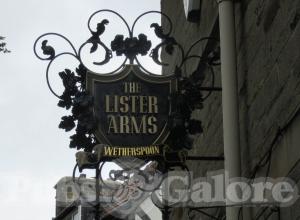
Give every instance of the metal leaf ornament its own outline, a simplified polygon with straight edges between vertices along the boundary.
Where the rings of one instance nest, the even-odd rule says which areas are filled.
[[[44,40],[43,42],[42,40],[42,44],[41,48],[43,52],[44,55],[47,55],[50,56],[46,59],[52,60],[55,56],[55,51],[53,47],[48,45],[47,46],[48,40]]]
[[[142,56],[147,55],[147,54],[150,49],[152,44],[151,41],[147,40],[147,36],[143,34],[139,34],[138,37],[138,43],[137,47],[139,48],[139,51],[138,51]]]
[[[116,35],[114,39],[111,43],[111,47],[112,51],[115,51],[117,56],[122,56],[120,55],[124,54],[125,49],[124,40],[124,36],[122,35]]]
[[[64,116],[63,115],[62,120],[59,125],[59,128],[63,129],[67,132],[72,130],[75,126],[74,117],[72,116]]]
[[[59,128],[63,129],[67,132],[71,130],[76,126],[75,134],[70,137],[70,147],[80,149],[90,150],[94,145],[96,141],[92,134],[96,126],[96,122],[93,115],[91,108],[93,101],[93,97],[88,94],[85,90],[85,78],[87,70],[83,65],[79,65],[76,69],[75,73],[68,69],[66,69],[58,74],[62,80],[65,89],[63,93],[60,97],[60,102],[59,100],[58,106],[71,110],[72,116],[63,116],[61,121],[59,125]]]
[[[69,147],[71,148],[82,149],[82,148],[86,150],[87,151],[91,151],[93,146],[95,145],[94,140],[91,136],[87,136],[87,135],[83,133],[78,133],[77,131],[77,133],[71,136],[70,139],[71,140],[70,143]],[[85,147],[82,147],[83,146]]]
[[[84,107],[88,107],[92,105],[93,101],[93,97],[86,92],[84,90],[83,92],[79,92],[75,95],[74,100],[74,104],[77,105]]]
[[[116,56],[120,56],[124,55],[132,62],[135,57],[139,54],[143,56],[147,54],[151,47],[152,43],[148,40],[146,35],[142,34],[139,34],[138,37],[132,37],[124,39],[124,35],[116,35],[114,39],[111,43],[111,47],[112,51],[116,52]]]
[[[178,44],[177,43],[176,41],[172,36],[171,38],[170,33],[166,34],[164,32],[162,26],[156,23],[154,23],[149,26],[152,28],[154,28],[154,32],[158,38],[159,38],[163,41],[159,44],[153,49],[152,50],[150,55],[154,61],[155,62],[160,65],[166,66],[169,65],[160,61],[159,60],[159,49],[165,46],[165,51],[170,55],[172,55],[174,51],[174,45]]]
[[[76,69],[76,71],[75,69],[77,75],[77,79],[80,87],[82,91],[84,88],[85,90],[85,86],[86,72],[87,72],[85,67],[81,64]]]
[[[202,125],[201,121],[193,119],[189,121],[188,124],[187,128],[189,133],[193,135],[195,134],[202,133],[203,131]]]
[[[103,20],[99,23],[97,25],[96,31],[92,32],[94,31],[90,32],[92,33],[92,37],[89,38],[87,42],[92,43],[92,46],[90,50],[90,53],[94,53],[98,48],[98,44],[99,44],[103,43],[100,40],[100,36],[104,33],[105,29],[105,25],[106,25],[110,22],[106,19]]]
[[[78,52],[72,43],[63,35],[56,33],[48,33],[40,36],[36,41],[34,45],[34,52],[37,57],[42,60],[48,60],[49,64],[47,68],[47,83],[52,93],[59,98],[58,106],[71,111],[72,115],[63,116],[59,125],[60,128],[69,131],[75,128],[75,133],[70,138],[70,147],[90,151],[97,141],[93,134],[97,124],[96,120],[93,115],[93,99],[86,91],[86,76],[87,70],[83,64],[83,56],[88,53],[80,53],[86,45],[89,50],[90,54],[98,52],[99,49],[105,49],[105,56],[98,62],[93,62],[94,65],[103,65],[109,62],[112,57],[112,52],[115,52],[117,56],[125,56],[126,58],[119,68],[113,72],[119,71],[129,58],[130,64],[135,62],[142,68],[147,71],[138,60],[138,55],[145,56],[151,49],[150,56],[155,63],[164,66],[170,65],[161,61],[160,54],[160,50],[164,50],[165,54],[170,55],[177,55],[178,51],[181,62],[176,66],[174,74],[177,79],[178,85],[178,91],[170,95],[171,108],[172,110],[168,123],[170,133],[167,144],[175,149],[189,148],[193,145],[190,136],[202,132],[202,126],[201,121],[190,118],[194,110],[203,108],[203,101],[211,94],[210,90],[201,87],[204,77],[204,71],[208,66],[212,73],[211,82],[213,88],[214,82],[214,74],[211,66],[218,65],[220,57],[220,48],[218,47],[209,52],[205,51],[205,55],[200,56],[192,55],[191,52],[195,45],[206,40],[213,40],[218,43],[218,40],[206,37],[200,39],[191,45],[186,54],[182,45],[178,43],[172,35],[173,31],[173,25],[171,19],[166,15],[157,11],[152,11],[144,13],[136,19],[131,28],[121,15],[111,10],[100,10],[95,13],[89,18],[88,27],[91,35],[80,47]],[[101,12],[111,12],[120,17],[126,23],[129,38],[122,35],[116,35],[108,48],[100,39],[108,27],[109,21],[104,19],[96,25],[96,27],[93,31],[90,24],[93,16]],[[48,77],[49,68],[55,59],[62,55],[70,55],[79,60],[81,64],[73,71],[66,69],[58,74],[59,75],[65,88],[63,92],[60,96],[52,90]],[[142,34],[136,35],[134,29],[136,22],[143,16],[150,13],[158,13],[162,15],[168,23],[169,30],[165,32],[163,27],[156,23],[149,25],[154,31],[154,33],[162,41],[151,50],[152,42],[148,40],[146,35]],[[42,41],[41,48],[46,58],[39,56],[36,50],[37,44],[44,36],[55,36],[64,39],[72,48],[74,52],[65,52],[57,54],[53,47],[49,45],[47,40]],[[197,69],[187,77],[183,76],[181,69],[189,58],[196,58],[200,59]],[[206,90],[210,92],[203,98],[201,91]],[[217,89],[212,88],[212,91]]]
[[[68,91],[65,90],[61,96],[60,97],[60,101],[59,99],[58,105],[59,107],[66,108],[67,110],[71,108],[72,104],[72,100],[71,95]]]
[[[193,77],[182,77],[182,73],[180,68],[176,66],[174,73],[178,80],[178,91],[170,96],[173,111],[170,118],[171,122],[171,129],[169,137],[167,141],[168,145],[172,147],[175,150],[179,150],[184,148],[188,149],[192,148],[193,141],[189,136],[201,133],[203,132],[201,121],[193,119],[191,119],[191,115],[194,110],[202,108],[202,101],[203,103],[202,95],[200,91],[198,82],[191,79]]]
[[[105,29],[105,27],[109,22],[106,18],[99,23],[97,25],[96,31],[91,31],[92,36],[88,39],[86,43],[91,43],[92,45],[90,49],[90,53],[94,53],[98,48],[99,44],[105,51],[105,57],[102,61],[98,62],[93,62],[93,64],[98,65],[102,65],[108,62],[112,58],[112,54],[110,49],[101,41],[100,36],[104,33]]]
[[[76,75],[75,77],[75,73],[71,72],[71,70],[67,69],[65,69],[65,71],[59,73],[59,75],[61,78],[63,82],[63,84],[65,88],[70,94],[71,95],[75,95],[78,90],[77,85],[76,85],[78,81]]]

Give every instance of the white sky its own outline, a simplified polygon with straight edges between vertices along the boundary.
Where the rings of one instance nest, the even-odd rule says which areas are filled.
[[[45,73],[47,63],[37,59],[33,52],[33,45],[36,38],[40,35],[47,32],[56,32],[65,35],[74,43],[76,48],[90,36],[86,25],[88,17],[96,10],[108,8],[117,11],[127,19],[130,24],[140,14],[149,10],[160,10],[160,0],[111,0],[107,1],[101,0],[54,0],[50,1],[32,0],[0,0],[1,9],[0,18],[0,35],[7,37],[7,47],[13,52],[9,54],[0,54],[0,61],[1,67],[0,74],[1,78],[0,83],[0,146],[1,150],[0,157],[0,201],[1,219],[20,220],[33,220],[50,219],[54,217],[55,203],[55,191],[53,187],[61,177],[71,175],[75,160],[75,150],[68,148],[70,134],[58,128],[60,117],[66,114],[65,110],[57,107],[58,100],[50,92],[46,84]],[[69,60],[60,62],[64,65],[59,68],[68,68]],[[60,83],[59,79],[54,75],[53,84]],[[107,35],[111,41],[116,33],[112,35]],[[143,28],[149,26],[142,23]],[[56,84],[54,88],[61,88]],[[116,27],[121,26],[120,21]],[[159,20],[158,16],[153,17]]]

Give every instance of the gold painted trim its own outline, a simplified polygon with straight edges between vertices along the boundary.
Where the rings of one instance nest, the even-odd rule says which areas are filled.
[[[174,76],[175,75],[161,76],[149,75],[145,73],[136,65],[126,65],[121,71],[115,74],[102,74],[100,75],[94,72],[88,71],[86,77],[86,87],[87,91],[91,93],[94,97],[94,86],[96,82],[107,83],[118,82],[125,78],[132,72],[133,72],[135,76],[144,81],[149,83],[158,84],[164,84],[169,83],[169,94],[178,90],[178,83]],[[150,144],[162,144],[160,142],[165,142],[171,132],[165,130],[168,128],[168,122],[167,120],[162,130],[156,139]],[[95,136],[101,140],[106,142],[105,144],[111,145],[111,143],[107,137],[103,132],[100,126],[98,124],[96,129]],[[169,104],[169,111],[168,116],[170,116],[172,110],[171,101]],[[93,113],[95,116],[95,108],[93,108]]]

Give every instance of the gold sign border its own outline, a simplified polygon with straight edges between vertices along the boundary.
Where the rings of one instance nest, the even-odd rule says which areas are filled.
[[[137,65],[133,65],[129,64],[124,66],[124,68],[119,72],[115,74],[99,74],[89,71],[87,72],[86,79],[86,89],[94,98],[94,86],[96,82],[106,83],[110,83],[120,81],[128,76],[132,72],[139,78],[144,81],[155,84],[162,84],[169,83],[169,95],[173,92],[177,91],[177,81],[174,75],[162,76],[164,75],[150,75],[143,72]],[[168,121],[167,121],[164,126],[161,132],[154,142],[150,144],[152,145],[163,144],[169,136],[169,131],[165,130],[167,129]],[[95,132],[96,138],[104,144],[112,145],[109,140],[103,132],[99,124]],[[171,113],[171,103],[169,103],[169,117]],[[95,117],[95,111],[93,107],[93,113]]]

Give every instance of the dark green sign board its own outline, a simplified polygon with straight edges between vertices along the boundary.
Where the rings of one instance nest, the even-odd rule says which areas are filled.
[[[112,74],[101,75],[89,72],[87,76],[87,89],[94,98],[94,115],[97,121],[97,129],[95,134],[99,142],[105,144],[112,146],[125,147],[139,147],[163,144],[169,133],[168,119],[171,111],[170,94],[177,89],[177,83],[174,76],[166,76],[150,75],[143,72],[135,65],[126,65],[125,68],[118,73]]]

